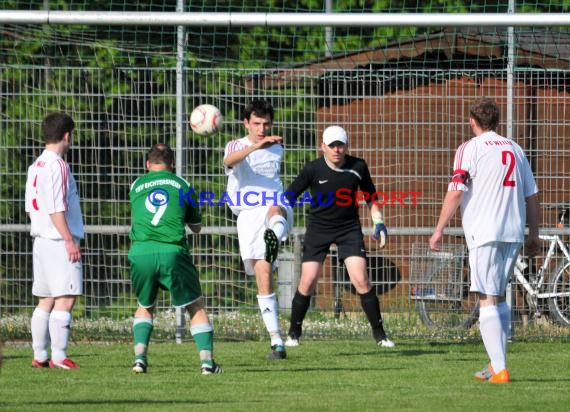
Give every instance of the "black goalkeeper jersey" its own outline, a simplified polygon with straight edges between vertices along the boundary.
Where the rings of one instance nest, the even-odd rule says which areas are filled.
[[[369,203],[376,190],[367,165],[363,159],[346,155],[344,165],[338,169],[331,168],[326,162],[324,156],[306,164],[294,181],[290,184],[285,193],[290,203],[297,206],[310,205],[308,216],[309,223],[316,224],[320,226],[342,226],[351,223],[359,223],[358,202],[364,200]],[[305,192],[308,188],[310,192]]]

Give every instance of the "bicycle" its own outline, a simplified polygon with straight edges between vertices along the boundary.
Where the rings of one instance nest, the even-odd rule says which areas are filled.
[[[467,329],[477,321],[479,314],[479,304],[477,294],[469,292],[469,273],[464,245],[451,244],[442,245],[439,251],[431,251],[427,245],[417,243],[412,245],[412,257],[410,269],[410,298],[416,301],[416,308],[422,323],[431,328]],[[528,259],[519,255],[514,270],[514,280],[523,288],[529,310],[535,317],[540,317],[542,313],[543,303],[547,301],[549,313],[555,321],[564,326],[570,327],[570,254],[568,246],[557,234],[552,235],[539,235],[540,239],[548,243],[548,248],[542,263],[535,272],[527,270],[529,266]],[[566,223],[567,209],[561,215],[558,227]],[[550,267],[554,259],[563,259],[551,273]]]

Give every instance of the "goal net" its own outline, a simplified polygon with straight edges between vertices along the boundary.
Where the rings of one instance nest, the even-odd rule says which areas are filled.
[[[332,24],[327,19],[339,12],[351,16],[405,13],[566,13],[568,8],[558,2],[517,1],[514,6],[478,1],[436,2],[370,1],[320,2],[298,1],[270,2],[214,2],[138,1],[134,2],[5,0],[4,10],[26,12],[31,21],[12,23],[0,10],[0,249],[0,316],[29,312],[35,303],[31,293],[31,246],[24,207],[26,168],[43,148],[39,126],[48,111],[66,111],[77,121],[76,137],[68,158],[79,185],[87,232],[84,248],[85,295],[76,309],[78,317],[123,319],[133,315],[136,303],[131,291],[128,260],[130,213],[127,196],[131,182],[144,172],[144,155],[155,142],[166,142],[177,149],[177,171],[200,191],[214,194],[217,200],[227,184],[221,160],[228,140],[245,136],[240,113],[251,99],[270,99],[276,110],[274,133],[283,136],[286,153],[281,177],[287,186],[305,163],[319,156],[320,136],[325,127],[338,123],[349,132],[351,154],[366,159],[379,192],[390,236],[387,247],[379,251],[366,235],[370,275],[378,291],[389,328],[402,335],[418,329],[419,321],[409,291],[411,244],[427,241],[438,217],[457,146],[471,135],[466,115],[472,101],[480,96],[494,97],[500,104],[503,116],[499,132],[512,137],[525,148],[538,180],[544,210],[540,227],[553,227],[559,206],[569,202],[570,135],[570,35],[565,24],[539,25],[509,28],[505,25],[454,26],[453,16],[445,26],[424,25]],[[203,233],[189,238],[210,311],[220,316],[223,334],[249,333],[229,326],[235,313],[256,313],[255,282],[245,276],[239,254],[234,218],[226,204],[203,203]],[[172,13],[178,11],[203,14],[209,23],[178,25],[126,22],[59,24],[31,20],[42,12],[89,12]],[[321,314],[354,314],[361,321],[360,302],[332,249],[312,305]],[[276,282],[284,328],[299,272],[306,207],[295,209],[295,231],[282,249]],[[203,103],[215,104],[225,116],[223,131],[210,137],[196,136],[189,128],[186,119],[193,107]],[[260,18],[269,13],[277,16],[314,14],[313,24],[270,24]],[[448,242],[463,245],[458,217],[454,219]],[[372,222],[363,206],[362,223],[367,236]],[[159,309],[170,308],[168,295],[160,295]],[[226,23],[240,13],[243,24]]]

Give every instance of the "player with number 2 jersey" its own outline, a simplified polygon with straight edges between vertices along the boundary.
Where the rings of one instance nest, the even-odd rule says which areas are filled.
[[[538,226],[539,214],[538,189],[530,166],[521,147],[511,139],[500,136],[496,131],[500,117],[499,105],[491,98],[483,98],[476,101],[469,111],[469,124],[475,136],[458,147],[455,156],[453,174],[444,200],[436,227],[429,241],[431,250],[438,250],[445,229],[460,205],[462,214],[462,224],[469,251],[470,281],[470,291],[478,294],[480,306],[479,321],[481,336],[490,361],[486,367],[475,373],[475,379],[500,384],[511,382],[506,363],[507,341],[511,320],[510,308],[506,300],[506,288],[524,240],[525,224],[528,224],[528,238],[525,243],[525,252],[530,256],[536,254],[540,243]]]
[[[464,192],[461,202],[462,222],[466,235],[467,243],[470,249],[498,239],[504,242],[524,242],[524,227],[520,222],[526,222],[526,198],[537,192],[537,187],[527,159],[522,149],[515,141],[501,136],[494,131],[487,131],[463,143],[457,150],[454,163],[454,174],[447,190],[458,190]]]

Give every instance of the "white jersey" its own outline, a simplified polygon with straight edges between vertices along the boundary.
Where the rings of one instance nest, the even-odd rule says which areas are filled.
[[[280,167],[283,156],[283,147],[279,144],[273,144],[267,148],[253,151],[242,161],[230,168],[225,167],[225,172],[228,176],[227,189],[227,194],[230,200],[228,204],[236,216],[240,210],[251,209],[261,206],[272,205],[289,205],[282,194],[283,186],[280,177]],[[230,141],[225,148],[224,158],[231,154],[252,145],[251,141],[246,137]]]
[[[70,171],[69,165],[55,152],[45,149],[29,168],[26,185],[25,200],[25,210],[29,214],[31,222],[31,236],[57,240],[64,239],[51,221],[50,215],[59,212],[65,212],[65,217],[71,234],[76,238],[80,239],[84,238],[84,229],[79,197],[76,182]]]
[[[453,178],[448,188],[449,191],[458,190],[465,192],[461,201],[462,223],[467,243],[470,249],[493,241],[510,242],[523,242],[526,217],[526,198],[537,193],[538,189],[527,159],[522,149],[516,142],[490,131],[471,139],[460,146],[455,154]]]

